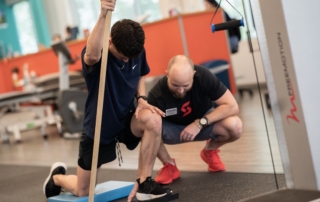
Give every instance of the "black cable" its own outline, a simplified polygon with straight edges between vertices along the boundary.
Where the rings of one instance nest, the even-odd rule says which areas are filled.
[[[210,22],[210,26],[211,25],[214,18],[217,12],[220,7],[221,1],[223,0],[220,0],[220,1],[216,9],[212,18]]]
[[[252,51],[252,55],[254,66],[256,78],[257,83],[258,87],[259,94],[262,111],[265,125],[266,130],[267,134],[268,144],[269,146],[272,163],[274,174],[276,186],[277,190],[279,190],[278,181],[276,174],[275,166],[274,161],[274,160],[272,152],[270,138],[269,133],[266,120],[265,111],[263,105],[263,103],[261,93],[261,88],[259,82],[259,80],[257,72],[256,64],[254,54]],[[248,35],[249,45],[251,49],[252,47],[252,43],[250,33],[248,30]],[[242,0],[244,11],[245,17],[246,15],[246,11],[245,9],[244,0]],[[246,16],[245,20],[246,20],[246,24],[248,25],[247,18]]]
[[[210,26],[211,25],[214,18],[217,12],[220,7],[220,5],[222,0],[220,0],[220,2],[219,2],[217,7],[212,18],[210,22]],[[238,10],[227,0],[226,0],[233,9],[237,11],[236,12],[242,17],[243,20],[244,18]]]
[[[228,0],[226,0],[232,8],[238,12],[238,13],[242,18],[243,19],[244,18],[238,10],[236,9],[235,8]]]

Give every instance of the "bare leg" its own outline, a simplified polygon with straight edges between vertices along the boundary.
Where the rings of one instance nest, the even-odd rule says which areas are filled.
[[[164,141],[161,141],[159,149],[157,156],[162,163],[166,163],[168,162],[172,164],[174,164],[174,163],[165,146],[163,142]]]
[[[138,178],[140,178],[140,182],[144,182],[146,178],[152,175],[152,172],[155,161],[156,156],[158,152],[161,140],[161,117],[157,113],[153,113],[149,110],[143,110],[139,112],[139,120],[134,117],[132,118],[131,125],[132,132],[137,136],[142,136],[139,157],[139,161]]]
[[[234,141],[240,138],[242,131],[242,123],[239,117],[235,116],[231,116],[216,123],[215,124],[213,128],[213,134],[217,135],[217,139],[209,141],[206,148],[208,150],[215,150],[219,148],[223,145]]]

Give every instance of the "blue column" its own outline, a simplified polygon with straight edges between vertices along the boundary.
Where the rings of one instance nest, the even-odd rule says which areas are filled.
[[[13,52],[17,52],[15,51],[21,52],[21,49],[19,41],[18,32],[15,22],[15,20],[12,6],[7,6],[3,0],[0,0],[0,10],[3,11],[6,19],[6,25],[3,25],[0,30],[0,45],[3,46],[4,50],[4,55],[1,54],[3,54],[1,50],[0,51],[0,59],[7,55],[8,53],[8,47],[11,46]]]
[[[49,47],[51,43],[51,37],[49,33],[48,23],[45,12],[42,0],[29,0],[30,6],[34,20],[35,30],[37,34],[37,42],[46,46]]]

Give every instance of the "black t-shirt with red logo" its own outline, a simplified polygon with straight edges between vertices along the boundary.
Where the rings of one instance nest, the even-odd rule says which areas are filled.
[[[219,79],[210,72],[207,68],[195,65],[196,72],[194,76],[194,81],[191,89],[186,95],[183,99],[178,99],[174,98],[168,88],[167,83],[167,77],[165,76],[158,81],[155,85],[150,91],[148,95],[148,103],[157,107],[166,113],[165,120],[178,124],[183,125],[187,125],[191,123],[196,119],[203,117],[209,109],[213,108],[213,102],[221,97],[228,89],[221,83]]]

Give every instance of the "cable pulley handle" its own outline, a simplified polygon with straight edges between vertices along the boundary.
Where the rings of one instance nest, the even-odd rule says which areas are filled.
[[[237,27],[244,26],[244,20],[242,19],[240,20],[234,20],[222,23],[216,24],[217,25],[211,24],[212,33],[214,33],[216,31],[227,30],[231,28],[235,28]]]

